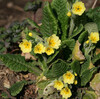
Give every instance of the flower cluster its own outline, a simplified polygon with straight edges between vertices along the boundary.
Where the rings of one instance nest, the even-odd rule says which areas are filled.
[[[99,40],[99,33],[97,32],[91,32],[89,38],[88,36],[89,40],[86,41],[86,44],[90,43],[88,42],[97,43]]]
[[[57,88],[55,89],[60,90],[60,95],[61,93],[62,97],[67,99],[67,98],[71,97],[72,94],[70,88],[69,89],[68,84],[73,84],[74,82],[75,86],[77,84],[77,80],[75,80],[75,76],[77,76],[76,72],[74,75],[72,72],[68,71],[63,75],[63,80],[55,80],[54,83],[54,88]]]
[[[41,43],[38,43],[34,48],[34,53],[38,54],[36,53],[41,54],[45,52],[47,55],[50,55],[54,53],[54,49],[58,49],[61,44],[61,39],[60,41],[59,37],[54,34],[53,35],[47,38],[45,44]]]
[[[72,12],[73,14],[81,16],[84,12],[86,9],[84,3],[80,1],[81,2],[75,2],[72,7]],[[67,16],[69,16],[70,18],[71,14],[71,12],[70,10],[67,14]]]
[[[61,44],[61,39],[60,41],[59,37],[54,34],[53,35],[47,38],[46,38],[46,42],[44,41],[42,42],[40,42],[36,45],[35,45],[34,49],[34,53],[36,54],[40,54],[45,53],[48,55],[50,55],[54,53],[54,49],[58,49]],[[32,51],[32,45],[31,41],[26,41],[28,40],[24,39],[23,42],[20,43],[19,46],[20,47],[22,52],[24,53],[28,53]],[[32,36],[32,33],[29,33],[29,36]],[[44,44],[43,42],[44,42],[45,42]]]

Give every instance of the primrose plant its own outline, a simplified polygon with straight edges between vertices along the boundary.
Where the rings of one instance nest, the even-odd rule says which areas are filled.
[[[95,92],[91,87],[89,83],[93,77],[95,73],[99,72],[99,66],[100,55],[99,36],[100,26],[100,22],[98,21],[100,17],[100,7],[94,9],[90,9],[86,11],[86,8],[83,2],[79,0],[54,0],[50,3],[46,1],[43,10],[43,17],[41,25],[39,25],[32,20],[31,19],[27,19],[27,20],[31,25],[34,29],[30,29],[26,27],[22,30],[24,36],[23,37],[22,41],[19,43],[19,47],[22,52],[22,54],[0,54],[0,58],[5,64],[8,67],[12,70],[16,72],[25,72],[27,71],[33,73],[37,76],[37,81],[36,79],[35,83],[38,89],[37,92],[38,96],[37,99],[69,99],[97,99],[98,95]],[[14,84],[9,90],[10,90],[12,96],[16,96],[22,89],[26,84],[31,84],[35,82],[33,81],[27,81],[23,80]],[[16,86],[20,86],[21,87],[16,87]]]

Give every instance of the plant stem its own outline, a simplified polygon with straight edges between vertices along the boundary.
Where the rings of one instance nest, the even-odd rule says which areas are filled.
[[[94,9],[98,0],[95,0],[92,6],[92,9]]]
[[[75,25],[74,24],[74,20],[75,19],[71,18],[70,25],[69,34],[69,38],[71,36]]]

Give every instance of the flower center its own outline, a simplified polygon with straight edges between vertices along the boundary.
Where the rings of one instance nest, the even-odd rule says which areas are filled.
[[[66,74],[66,78],[71,79],[72,75],[70,74]]]
[[[56,43],[55,43],[54,39],[51,39],[49,42],[49,46],[50,46],[54,47]]]
[[[29,48],[30,46],[31,45],[27,42],[24,43],[25,48]]]
[[[82,8],[80,6],[76,6],[78,7],[75,7],[76,12],[77,11],[81,11]]]

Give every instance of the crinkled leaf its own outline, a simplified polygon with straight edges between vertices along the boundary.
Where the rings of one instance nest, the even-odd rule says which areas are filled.
[[[52,68],[45,73],[45,76],[50,79],[52,79],[57,78],[61,76],[67,71],[69,67],[67,63],[62,60],[59,60],[55,63],[53,63]]]
[[[46,36],[51,36],[53,34],[57,34],[57,21],[52,11],[48,2],[47,2],[43,10],[43,17],[41,29],[41,34],[42,32],[43,36],[48,37]]]
[[[13,86],[9,89],[12,96],[15,96],[20,93],[20,92],[23,88],[26,83],[27,85],[27,81],[23,80],[23,81],[18,82],[13,85],[11,85]]]
[[[78,28],[75,30],[74,30],[72,34],[69,38],[73,38],[74,37],[80,33],[81,33],[81,32],[83,29],[83,25],[81,23]]]
[[[87,16],[93,20],[97,25],[98,27],[99,32],[100,30],[100,20],[99,22],[100,16],[100,7],[99,7],[92,9],[88,10],[87,15]]]
[[[93,74],[97,69],[95,66],[94,68],[87,70],[86,71],[82,73],[81,80],[81,86],[85,86],[90,80]]]
[[[88,33],[94,32],[98,32],[98,28],[96,23],[90,22],[91,23],[87,23],[85,26],[85,30],[89,32]]]
[[[80,62],[76,60],[74,60],[71,64],[71,68],[75,73],[80,74]]]
[[[68,12],[67,5],[67,1],[65,0],[53,0],[52,3],[52,7],[56,12],[58,16],[58,20],[59,20],[61,24],[62,34],[62,40],[65,40],[67,35],[68,21],[68,16],[65,14]]]
[[[26,62],[24,57],[20,55],[8,54],[0,54],[0,60],[8,67],[12,70],[16,72],[27,71],[29,71],[36,74],[36,75],[40,75],[38,74],[42,72],[41,71],[38,67],[35,66],[39,64],[36,62],[30,63],[32,62]]]

